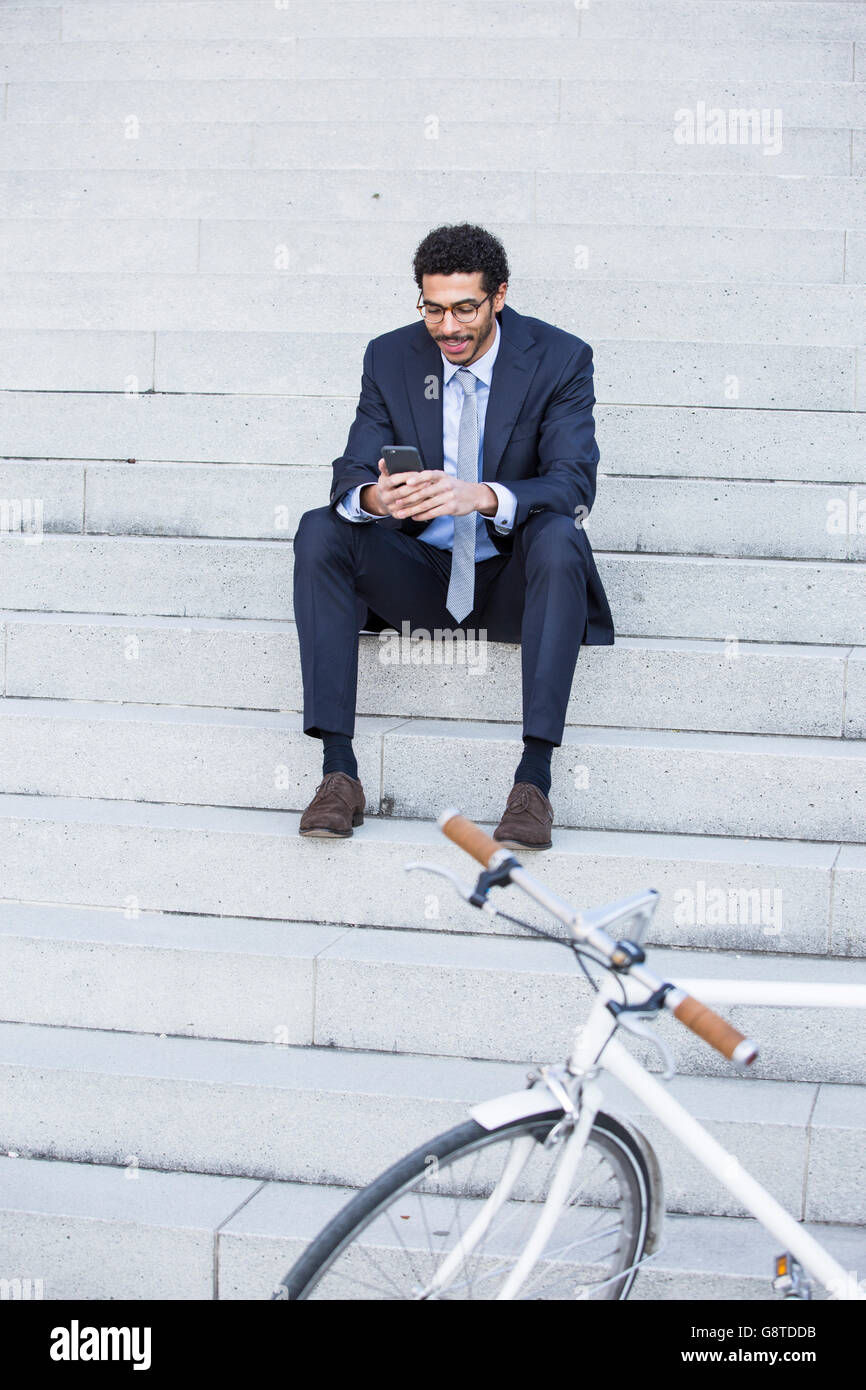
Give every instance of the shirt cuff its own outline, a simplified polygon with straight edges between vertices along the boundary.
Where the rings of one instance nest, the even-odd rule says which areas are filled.
[[[359,522],[382,519],[377,515],[367,512],[360,506],[360,494],[364,485],[359,485],[342,496],[337,504],[336,511],[348,521]]]
[[[517,506],[517,499],[514,493],[502,484],[487,481],[487,485],[496,495],[498,503],[498,510],[492,520],[496,531],[501,534],[508,534],[513,528]]]

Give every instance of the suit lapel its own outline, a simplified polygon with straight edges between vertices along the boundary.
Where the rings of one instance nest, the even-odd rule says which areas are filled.
[[[419,324],[420,331],[415,352],[407,353],[404,358],[404,369],[409,402],[417,433],[419,451],[427,469],[442,470],[444,466],[443,439],[443,365],[440,351],[424,325]]]
[[[500,314],[501,335],[499,349],[494,366],[485,419],[482,473],[483,480],[495,479],[501,457],[518,417],[537,366],[537,359],[526,351],[534,341],[525,327],[521,316],[505,304]]]

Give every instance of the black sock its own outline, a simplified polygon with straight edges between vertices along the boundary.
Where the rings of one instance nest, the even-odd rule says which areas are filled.
[[[336,772],[342,772],[353,778],[357,779],[358,772],[357,763],[353,750],[351,737],[345,735],[322,731],[323,747],[323,776]]]
[[[550,763],[552,751],[555,745],[547,740],[531,737],[525,737],[523,755],[515,773],[514,782],[528,782],[537,786],[545,795],[549,794],[551,783]]]

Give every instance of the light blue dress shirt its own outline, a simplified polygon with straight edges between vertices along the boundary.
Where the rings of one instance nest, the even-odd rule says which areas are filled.
[[[440,352],[443,362],[443,469],[451,475],[457,476],[458,439],[460,417],[465,394],[454,377],[461,364],[449,360]],[[495,339],[489,350],[467,367],[477,377],[476,397],[479,435],[478,478],[481,482],[485,420],[494,366],[500,343],[501,329],[497,319]],[[498,510],[492,519],[495,529],[501,534],[508,534],[513,527],[517,503],[515,495],[503,484],[488,481],[488,485],[498,498]],[[454,517],[443,516],[432,520],[416,538],[441,549],[453,549]],[[336,506],[339,514],[349,521],[364,522],[382,519],[363,509],[359,503],[363,484],[347,492]],[[485,518],[477,513],[476,562],[498,554],[485,526]]]

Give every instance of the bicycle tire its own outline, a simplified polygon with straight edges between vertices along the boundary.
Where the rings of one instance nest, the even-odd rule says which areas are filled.
[[[355,1196],[318,1234],[278,1285],[273,1298],[297,1300],[468,1298],[492,1299],[523,1248],[536,1219],[562,1147],[546,1145],[564,1115],[555,1111],[522,1119],[489,1132],[470,1119],[406,1155]],[[571,1194],[542,1256],[518,1296],[524,1298],[622,1300],[628,1297],[647,1244],[656,1180],[633,1134],[613,1117],[599,1111],[580,1162]],[[434,1271],[482,1204],[508,1154],[494,1162],[492,1172],[457,1171],[457,1165],[493,1154],[494,1149],[531,1136],[536,1144],[524,1146],[540,1180],[534,1188],[524,1180],[494,1220],[482,1242],[445,1290],[425,1291]],[[597,1244],[614,1233],[614,1248],[602,1259]],[[463,1222],[446,1219],[459,1203],[468,1203]],[[610,1229],[610,1213],[615,1206],[622,1215],[618,1226]],[[598,1165],[604,1165],[610,1175],[602,1188]],[[596,1250],[585,1249],[578,1260],[574,1252],[595,1242]],[[480,1283],[471,1285],[472,1265]],[[441,1184],[442,1172],[450,1174],[449,1183]]]

